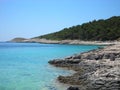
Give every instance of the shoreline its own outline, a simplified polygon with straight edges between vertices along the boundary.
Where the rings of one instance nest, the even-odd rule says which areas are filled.
[[[105,47],[104,48],[100,48],[86,52],[68,57],[63,59],[57,59],[47,62],[55,67],[66,68],[70,70],[74,70],[76,72],[72,75],[66,76],[60,76],[56,79],[61,83],[69,85],[68,89],[66,90],[97,90],[95,89],[102,90],[119,90],[120,88],[120,69],[119,71],[120,65],[120,42],[118,41],[105,41],[107,42],[99,41],[89,41],[71,40],[67,40],[57,41],[42,39],[25,39],[27,40],[17,41],[9,41],[12,42],[30,43],[32,42],[36,43],[53,44],[70,44],[87,45],[105,45]]]
[[[21,43],[32,43],[30,42],[34,43],[38,43],[51,44],[71,44],[84,45],[114,45],[119,43],[120,45],[120,42],[116,41],[89,41],[75,40],[58,40],[60,41],[56,40],[52,40],[42,39],[24,39],[20,40],[18,39],[14,39],[10,41],[7,42],[14,42],[18,43],[16,42]]]
[[[50,61],[49,60],[49,65],[50,64],[56,67],[66,68],[72,70],[76,71],[73,75],[67,76],[60,76],[56,79],[61,83],[62,83],[70,85],[70,87],[66,90],[97,90],[95,89],[102,90],[119,90],[120,88],[120,69],[119,71],[120,65],[120,45],[118,42],[117,44],[104,47],[105,48],[101,48],[94,50],[93,50],[76,55],[72,56],[62,59],[57,59]]]

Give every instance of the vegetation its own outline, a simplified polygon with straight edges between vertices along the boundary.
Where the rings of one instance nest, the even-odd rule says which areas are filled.
[[[95,40],[103,41],[110,40],[115,40],[119,38],[120,38],[120,16],[115,16],[108,19],[104,20],[103,19],[96,21],[96,20],[86,23],[85,23],[81,25],[73,26],[69,28],[65,28],[62,30],[61,31],[49,34],[40,36],[38,37],[34,37],[37,38],[44,38],[54,40],[64,40],[69,39],[73,40],[75,39],[79,40],[77,39],[82,40],[90,40],[88,41],[92,40],[90,41]]]
[[[27,39],[19,37],[18,37],[13,39],[12,38],[11,42],[21,42]]]

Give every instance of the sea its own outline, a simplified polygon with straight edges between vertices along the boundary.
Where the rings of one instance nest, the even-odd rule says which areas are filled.
[[[1,42],[0,45],[0,90],[65,90],[67,87],[67,85],[64,85],[60,83],[57,81],[57,77],[60,75],[66,76],[67,75],[73,74],[73,71],[67,70],[61,68],[57,68],[53,66],[48,64],[49,59],[50,60],[64,58],[69,56],[72,55],[84,52],[98,48],[100,46],[94,45],[76,45],[58,44],[50,44],[32,43],[11,43]]]

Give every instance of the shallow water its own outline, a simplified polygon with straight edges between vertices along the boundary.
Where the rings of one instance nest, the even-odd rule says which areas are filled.
[[[91,45],[68,45],[52,44],[48,44],[30,43],[0,43],[0,90],[63,90],[66,88],[63,86],[61,87],[60,85],[56,83],[56,80],[57,76],[62,75],[67,75],[73,73],[70,71],[65,70],[58,68],[56,68],[48,64],[48,61],[57,58],[61,58],[82,52],[84,52],[90,50],[95,49],[99,46]]]

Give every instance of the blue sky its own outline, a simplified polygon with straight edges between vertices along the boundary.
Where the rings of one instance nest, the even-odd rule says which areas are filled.
[[[120,16],[120,0],[0,0],[0,41],[4,41],[9,40],[15,37],[22,37],[29,38],[45,34],[61,30],[64,28],[69,27],[91,21],[97,19],[95,20],[102,19],[106,19],[112,16]]]

